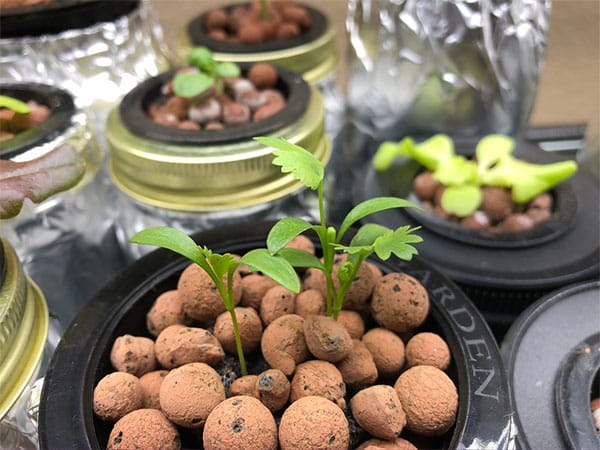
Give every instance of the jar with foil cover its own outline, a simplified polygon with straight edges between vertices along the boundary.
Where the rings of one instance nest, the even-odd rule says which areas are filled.
[[[79,0],[61,0],[56,1],[22,2],[3,2],[0,17],[0,80],[8,82],[37,81],[57,85],[73,93],[79,107],[90,107],[98,116],[98,124],[103,125],[108,110],[127,92],[142,80],[166,70],[170,64],[169,52],[164,43],[163,35],[150,0],[121,0],[117,1]]]
[[[29,276],[35,279],[46,294],[51,312],[65,327],[95,289],[113,275],[102,262],[104,249],[100,244],[110,228],[111,219],[105,208],[106,194],[110,186],[107,177],[99,177],[104,158],[86,114],[76,106],[72,95],[60,88],[42,83],[1,84],[3,95],[26,102],[34,102],[47,108],[49,116],[32,128],[20,131],[11,138],[0,142],[0,234],[11,243]]]
[[[345,103],[338,78],[339,53],[336,41],[336,30],[328,16],[318,9],[298,2],[270,1],[270,10],[263,22],[267,23],[284,22],[282,8],[291,7],[302,17],[296,19],[304,25],[292,25],[291,20],[286,20],[286,26],[292,28],[291,36],[272,36],[262,35],[262,26],[253,22],[249,26],[254,34],[260,31],[263,39],[257,42],[256,38],[244,41],[237,38],[227,38],[222,34],[219,38],[214,29],[232,29],[233,25],[216,26],[210,16],[216,11],[222,16],[229,16],[229,20],[236,21],[235,16],[243,13],[249,17],[258,17],[261,13],[256,10],[258,2],[233,3],[215,8],[214,2],[206,2],[209,9],[192,19],[178,33],[176,52],[181,62],[186,62],[191,50],[197,46],[204,46],[213,51],[216,60],[238,63],[251,63],[264,62],[284,67],[303,76],[309,84],[317,86],[322,96],[326,113],[326,130],[334,139],[343,127]],[[293,27],[298,28],[294,33]]]
[[[110,170],[112,179],[117,188],[118,215],[116,225],[118,240],[129,255],[137,257],[149,249],[129,244],[129,240],[137,231],[156,226],[172,226],[189,233],[230,223],[243,223],[255,218],[273,219],[291,215],[309,219],[316,217],[317,199],[313,191],[308,191],[290,174],[282,174],[279,168],[272,165],[274,148],[265,147],[252,138],[258,136],[271,136],[283,138],[310,151],[325,165],[329,160],[332,150],[331,138],[325,133],[323,100],[317,88],[310,85],[299,75],[278,67],[279,89],[286,99],[286,106],[279,112],[262,120],[214,131],[177,129],[159,125],[149,117],[147,109],[153,99],[160,95],[161,87],[174,76],[172,71],[145,81],[124,97],[120,105],[110,113],[106,127],[110,151]]]
[[[0,349],[0,448],[15,450],[36,449],[38,441],[37,432],[37,411],[43,382],[44,360],[52,354],[56,343],[48,340],[50,325],[48,309],[44,295],[35,282],[26,276],[14,250],[4,238],[0,237],[0,340],[1,344]]]

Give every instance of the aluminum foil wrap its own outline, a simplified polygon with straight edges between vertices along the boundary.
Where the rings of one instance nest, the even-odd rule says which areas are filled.
[[[169,54],[155,12],[148,1],[141,1],[139,6],[130,13],[113,21],[101,22],[86,28],[72,29],[56,34],[38,36],[0,39],[0,81],[36,81],[59,86],[72,93],[79,107],[90,107],[99,116],[97,120],[101,127],[108,111],[119,99],[140,81],[158,74],[169,67]]]
[[[348,100],[352,124],[361,132],[380,139],[396,139],[408,134],[429,134],[441,132],[456,136],[481,136],[492,132],[519,135],[527,125],[534,101],[539,76],[542,69],[549,24],[550,0],[349,0],[346,25],[352,54],[349,62],[348,85]]]

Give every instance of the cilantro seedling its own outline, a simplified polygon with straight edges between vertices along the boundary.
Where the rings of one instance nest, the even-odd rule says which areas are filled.
[[[298,218],[284,218],[277,222],[267,236],[267,249],[270,254],[283,256],[295,267],[312,267],[324,272],[327,283],[327,314],[336,320],[341,310],[345,297],[352,284],[361,265],[368,256],[375,254],[384,261],[394,255],[408,262],[417,251],[412,244],[420,243],[423,239],[413,232],[419,228],[403,226],[393,230],[377,224],[366,224],[359,228],[349,245],[342,245],[343,239],[350,228],[363,219],[375,213],[395,208],[416,207],[410,201],[392,197],[383,197],[367,200],[355,206],[345,217],[338,229],[327,224],[323,190],[324,184],[325,168],[315,156],[303,148],[282,139],[267,137],[254,138],[264,145],[275,149],[273,164],[281,167],[282,173],[290,173],[307,187],[318,192],[320,223],[316,225]],[[322,246],[322,261],[304,251],[287,248],[288,244],[299,235],[310,230],[315,231]],[[346,253],[347,259],[338,270],[338,284],[334,279],[334,260],[337,252]]]
[[[233,276],[238,267],[243,264],[247,265],[254,271],[259,271],[268,276],[287,289],[295,293],[300,292],[300,283],[295,270],[283,256],[269,254],[266,249],[256,249],[247,253],[238,260],[230,253],[220,254],[214,253],[205,246],[199,246],[186,234],[176,229],[168,227],[158,227],[141,231],[131,238],[132,243],[161,247],[175,252],[183,256],[200,266],[210,276],[216,287],[232,320],[237,352],[242,375],[247,375],[247,370],[235,308],[233,293]]]
[[[515,158],[512,153],[516,144],[512,138],[501,135],[488,135],[479,141],[476,148],[476,161],[455,154],[454,145],[450,137],[443,135],[436,135],[418,145],[412,138],[408,137],[397,143],[387,142],[381,144],[373,159],[373,167],[379,171],[387,170],[393,163],[396,158],[412,158],[433,173],[433,177],[446,187],[441,199],[442,209],[459,217],[468,217],[480,207],[482,200],[481,188],[486,185],[511,189],[512,199],[517,203],[527,203],[539,195],[550,190],[576,173],[577,165],[573,160],[544,165],[531,164]]]
[[[17,113],[22,114],[27,114],[31,112],[31,110],[27,103],[12,97],[0,95],[0,108],[7,108]]]
[[[237,64],[230,62],[219,62],[215,61],[213,54],[207,47],[196,47],[190,53],[188,57],[188,63],[192,66],[198,68],[199,72],[192,72],[178,73],[173,80],[173,88],[176,95],[180,97],[188,98],[192,98],[202,94],[210,88],[214,86],[218,94],[223,92],[223,78],[239,77],[241,72]]]

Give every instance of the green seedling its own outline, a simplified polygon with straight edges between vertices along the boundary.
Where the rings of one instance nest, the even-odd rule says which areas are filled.
[[[282,139],[267,137],[257,137],[256,141],[275,149],[273,164],[281,167],[282,173],[290,173],[308,188],[318,192],[320,223],[316,224],[297,218],[284,218],[277,222],[267,236],[267,249],[270,255],[280,255],[286,258],[294,267],[315,268],[324,272],[327,282],[327,314],[336,320],[341,310],[345,297],[352,284],[361,265],[368,256],[375,254],[384,261],[394,255],[401,259],[409,261],[417,252],[413,245],[423,240],[413,232],[419,228],[400,227],[395,230],[376,224],[366,224],[359,228],[350,243],[346,245],[342,244],[345,235],[356,223],[375,213],[395,208],[417,207],[412,202],[393,197],[381,197],[368,200],[356,205],[346,216],[338,229],[327,224],[323,190],[324,184],[325,168],[315,156],[303,148]],[[288,244],[301,234],[310,230],[316,233],[322,248],[322,260],[303,251],[287,248]],[[334,279],[334,259],[337,252],[345,253],[348,258],[339,269],[337,284]]]
[[[232,320],[237,351],[242,375],[247,375],[247,370],[238,323],[235,311],[235,305],[233,295],[233,275],[240,265],[245,264],[255,271],[261,272],[292,292],[296,293],[300,292],[300,283],[295,270],[286,259],[279,255],[269,254],[266,249],[256,249],[247,253],[238,260],[230,253],[216,254],[206,247],[197,245],[187,234],[169,227],[158,227],[142,231],[133,236],[131,243],[161,247],[175,252],[195,263],[205,270],[214,283]]]
[[[483,197],[480,189],[484,186],[491,186],[509,188],[513,199],[516,203],[527,203],[539,195],[550,190],[575,174],[577,170],[577,164],[573,161],[566,161],[545,165],[532,164],[516,159],[512,155],[515,145],[513,138],[501,135],[489,135],[480,140],[476,149],[476,162],[455,154],[453,142],[447,135],[437,135],[417,145],[409,136],[398,143],[384,142],[379,148],[373,160],[373,167],[379,171],[387,170],[397,158],[412,158],[431,171],[434,178],[446,187],[441,202],[444,210],[459,217],[469,216],[479,208]]]
[[[7,108],[17,113],[22,114],[27,114],[31,112],[30,108],[26,103],[22,101],[8,96],[0,95],[0,108]]]
[[[217,93],[223,93],[223,78],[239,77],[241,72],[237,64],[230,62],[219,62],[215,61],[213,54],[207,47],[196,47],[190,53],[188,57],[188,63],[192,66],[198,68],[200,72],[194,73],[178,73],[173,80],[173,88],[176,95],[180,97],[191,98],[201,95],[214,86]]]

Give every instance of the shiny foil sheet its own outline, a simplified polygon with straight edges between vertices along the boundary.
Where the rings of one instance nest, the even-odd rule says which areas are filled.
[[[360,132],[379,139],[396,139],[408,134],[429,134],[442,132],[457,136],[479,136],[489,133],[521,134],[527,126],[544,60],[551,4],[549,0],[349,0],[346,24],[351,52],[348,77],[348,100],[352,125]]]

